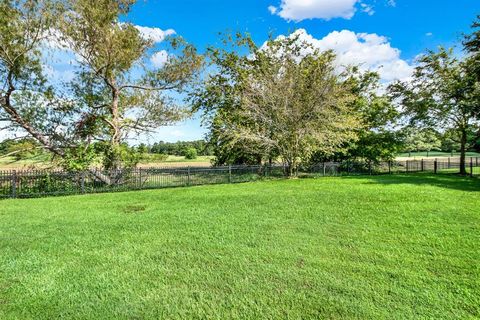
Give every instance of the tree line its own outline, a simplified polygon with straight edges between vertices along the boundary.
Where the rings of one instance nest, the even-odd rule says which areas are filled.
[[[147,61],[158,50],[154,41],[144,36],[134,24],[125,20],[136,0],[0,0],[0,121],[7,124],[9,130],[20,130],[68,170],[90,169],[93,163],[105,169],[115,169],[135,165],[138,149],[128,145],[127,141],[133,134],[150,133],[160,126],[172,124],[199,112],[209,130],[207,148],[196,146],[181,146],[182,150],[160,142],[150,148],[152,152],[185,152],[185,148],[214,154],[216,164],[248,164],[281,161],[289,168],[288,175],[295,175],[300,165],[326,160],[361,159],[373,162],[393,159],[398,152],[404,150],[411,136],[417,135],[418,140],[429,140],[433,131],[448,139],[461,152],[461,173],[465,174],[465,152],[478,141],[480,106],[480,18],[473,24],[471,33],[462,39],[463,56],[455,55],[452,49],[443,48],[426,52],[418,58],[414,73],[410,79],[385,85],[377,73],[354,65],[338,66],[334,51],[321,51],[293,34],[287,37],[271,38],[259,47],[247,34],[225,35],[222,46],[209,48],[202,56],[180,37],[170,37],[165,42],[171,53],[163,66],[156,67]],[[74,53],[76,78],[67,83],[53,84],[44,65],[46,47],[54,45]],[[111,177],[91,171],[106,183],[110,183]]]

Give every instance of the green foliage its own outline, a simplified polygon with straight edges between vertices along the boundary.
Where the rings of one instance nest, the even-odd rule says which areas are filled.
[[[58,163],[64,168],[69,171],[82,171],[87,169],[93,165],[95,161],[98,157],[98,148],[96,145],[88,144],[84,144],[76,147],[67,149],[62,157],[58,158]]]
[[[194,148],[197,152],[198,155],[203,156],[209,156],[213,154],[212,147],[204,140],[198,140],[194,141],[186,141],[170,142],[166,142],[162,141],[156,142],[149,148],[152,153],[169,155],[182,156],[184,155],[184,151],[189,148]]]
[[[180,93],[195,77],[203,62],[193,46],[187,44],[179,38],[169,41],[171,54],[165,65],[160,68],[148,68],[146,63],[155,49],[154,41],[144,38],[136,26],[128,21],[117,22],[127,15],[136,1],[132,0],[72,0],[67,2],[66,10],[59,22],[60,38],[78,57],[79,75],[71,85],[79,108],[88,110],[84,130],[92,134],[94,139],[111,142],[109,149],[103,156],[112,158],[104,163],[110,168],[119,168],[126,156],[129,162],[135,162],[129,155],[133,154],[120,146],[130,132],[147,132],[154,128],[165,125],[170,125],[189,116],[189,112],[175,101],[171,94]]]
[[[358,131],[358,140],[347,144],[347,150],[342,154],[336,153],[337,159],[365,159],[374,162],[394,160],[395,156],[400,150],[402,141],[401,133],[392,129],[396,126],[400,118],[400,114],[385,94],[380,94],[381,89],[380,78],[378,74],[374,72],[360,72],[358,67],[354,67],[349,70],[349,75],[346,82],[355,98],[353,104],[356,111],[361,117],[363,126]]]
[[[194,106],[204,111],[204,119],[210,127],[210,141],[215,148],[219,148],[222,155],[226,149],[227,157],[217,157],[228,159],[228,151],[240,150],[238,157],[259,155],[260,159],[267,159],[277,155],[287,164],[291,174],[295,174],[299,161],[308,159],[316,150],[331,154],[343,148],[345,141],[353,141],[357,139],[356,131],[361,125],[361,121],[352,106],[353,96],[343,79],[335,71],[335,55],[331,52],[321,52],[292,35],[292,37],[268,41],[263,47],[257,47],[249,37],[238,36],[234,39],[227,39],[228,43],[249,53],[241,56],[237,54],[238,50],[210,49],[210,56],[216,71],[191,95]]]
[[[396,175],[374,177],[306,179],[137,192],[26,200],[6,200],[1,202],[0,232],[3,236],[0,259],[2,288],[1,319],[55,319],[66,317],[80,319],[265,319],[389,319],[475,319],[479,316],[478,250],[480,191],[480,180],[450,176]]]
[[[465,36],[463,44],[466,51],[475,55],[479,55],[480,53],[480,15],[478,15],[476,20],[474,21],[472,25],[472,29],[473,29],[471,34]]]
[[[396,82],[388,88],[391,96],[403,110],[405,116],[409,119],[411,124],[418,127],[439,128],[456,131],[459,136],[461,158],[460,173],[465,174],[465,152],[467,151],[468,131],[479,129],[478,96],[479,84],[477,77],[472,71],[470,59],[462,59],[455,56],[452,49],[440,48],[437,52],[429,51],[419,59],[411,81],[407,82]]]
[[[56,25],[61,7],[58,1],[10,0],[0,0],[0,81],[2,85],[0,89],[0,118],[8,123],[9,128],[27,133],[47,150],[57,155],[63,155],[62,148],[77,141],[72,134],[75,120],[74,113],[68,101],[57,98],[52,87],[48,85],[47,80],[43,73],[42,43],[49,38]],[[59,127],[66,128],[58,131]]]
[[[100,143],[95,145],[97,152],[101,153],[102,163],[102,167],[107,170],[115,170],[119,168],[119,163],[122,168],[131,168],[136,166],[140,161],[142,157],[142,154],[138,152],[135,147],[131,147],[124,143],[117,146],[106,143]]]
[[[407,131],[404,143],[404,150],[409,152],[434,151],[440,151],[442,146],[441,135],[433,129],[423,129],[411,128]]]
[[[148,149],[147,145],[143,143],[141,143],[137,148],[137,152],[141,154],[142,156],[148,153],[149,150]]]
[[[197,159],[197,150],[194,148],[189,148],[184,151],[185,160],[186,159],[190,160]]]

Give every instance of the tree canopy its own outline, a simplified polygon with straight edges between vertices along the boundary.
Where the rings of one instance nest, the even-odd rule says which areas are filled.
[[[295,174],[299,161],[308,159],[316,150],[330,155],[344,146],[346,142],[357,139],[356,129],[361,127],[362,123],[353,105],[354,97],[341,74],[336,73],[334,61],[336,56],[330,51],[322,52],[295,38],[289,38],[270,40],[261,47],[257,47],[248,37],[237,37],[236,44],[246,47],[250,52],[242,57],[233,51],[219,50],[210,51],[217,71],[194,96],[194,101],[197,107],[204,110],[217,141],[226,141],[228,147],[242,146],[246,153],[255,154],[264,159],[277,154],[290,170],[289,174]]]
[[[461,153],[460,162],[460,170],[462,174],[466,174],[465,163],[465,155],[467,150],[468,132],[474,128],[478,130],[479,121],[478,114],[478,102],[475,98],[478,84],[475,73],[471,72],[470,64],[472,60],[466,59],[460,59],[455,57],[452,50],[441,48],[437,51],[429,51],[419,59],[411,81],[397,82],[391,85],[389,89],[392,99],[396,100],[411,124],[420,127],[441,128],[454,130],[458,133]]]

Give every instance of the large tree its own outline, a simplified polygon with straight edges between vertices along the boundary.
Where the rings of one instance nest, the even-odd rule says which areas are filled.
[[[148,59],[155,51],[155,44],[152,40],[146,39],[132,23],[118,21],[122,16],[124,20],[136,0],[69,0],[59,28],[60,42],[76,54],[79,66],[78,79],[73,85],[74,93],[78,103],[90,110],[82,123],[84,127],[89,127],[88,132],[92,132],[95,139],[106,142],[105,159],[105,168],[116,169],[121,166],[121,150],[122,143],[132,131],[141,132],[149,131],[160,126],[174,123],[189,114],[175,101],[172,91],[180,92],[192,79],[202,64],[202,60],[193,46],[186,44],[179,38],[170,40],[171,48],[174,52],[160,68],[148,67]]]
[[[437,52],[429,51],[418,59],[418,64],[410,81],[398,82],[391,85],[389,89],[390,93],[403,109],[404,115],[409,118],[410,122],[415,125],[421,127],[441,128],[445,130],[449,129],[454,130],[458,133],[460,146],[460,174],[466,174],[465,162],[469,132],[474,128],[478,128],[478,106],[475,98],[477,87],[476,74],[470,71],[470,60],[457,58],[451,50],[441,48]]]
[[[216,128],[220,136],[234,145],[241,145],[248,150],[267,156],[277,153],[287,167],[289,175],[295,175],[300,161],[308,159],[316,150],[330,155],[343,147],[345,142],[357,139],[356,129],[361,126],[361,122],[352,105],[354,98],[341,75],[336,71],[335,56],[331,51],[321,52],[297,37],[288,37],[269,41],[261,47],[257,47],[249,38],[240,38],[239,44],[245,44],[249,51],[247,55],[239,56],[234,52],[215,51],[215,57],[221,60],[216,65],[219,71],[208,80],[203,91],[198,94],[202,98],[206,97],[207,111],[213,107],[216,121],[221,121],[221,125]],[[206,101],[199,99],[199,105]]]
[[[0,120],[7,125],[9,130],[19,129],[35,139],[60,160],[62,165],[70,169],[89,168],[99,149],[104,155],[104,168],[115,169],[122,165],[122,156],[125,152],[124,142],[130,131],[145,132],[165,124],[169,124],[182,118],[189,113],[176,102],[172,91],[179,92],[192,79],[203,62],[192,46],[186,44],[179,38],[170,40],[171,53],[163,67],[155,68],[149,67],[148,58],[155,53],[154,43],[143,37],[135,26],[118,20],[126,15],[135,1],[131,0],[43,0],[0,0],[0,75],[2,82],[0,89]],[[45,60],[45,44],[53,41],[73,52],[78,60],[77,78],[69,86],[69,91],[60,97],[56,86],[51,86],[43,71]],[[113,182],[108,176],[94,173],[107,183]],[[97,148],[95,141],[101,141],[102,149]]]

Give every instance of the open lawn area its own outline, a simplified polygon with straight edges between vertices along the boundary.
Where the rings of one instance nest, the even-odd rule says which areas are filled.
[[[330,178],[286,180],[70,197],[0,201],[0,319],[181,319],[194,318],[217,319],[277,319],[420,318],[443,319],[480,317],[480,180],[443,175],[398,175],[394,176]]]

